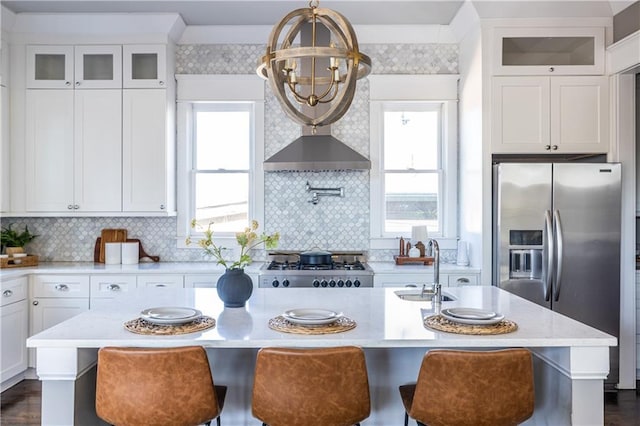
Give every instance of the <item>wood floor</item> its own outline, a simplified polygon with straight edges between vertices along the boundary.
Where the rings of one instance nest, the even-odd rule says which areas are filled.
[[[1,394],[0,424],[4,426],[25,425],[40,425],[41,385],[38,380],[26,380]],[[640,395],[633,390],[623,390],[616,393],[605,393],[605,426],[629,426],[640,425]]]

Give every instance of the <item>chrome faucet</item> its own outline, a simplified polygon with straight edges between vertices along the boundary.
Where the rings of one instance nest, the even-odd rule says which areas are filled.
[[[440,254],[438,242],[433,238],[429,240],[428,245],[431,247],[434,259],[434,277],[433,288],[434,294],[433,301],[437,304],[441,304],[442,300],[442,293],[439,274],[439,266],[440,260],[439,258]],[[422,296],[424,296],[426,289],[426,282],[422,288]]]

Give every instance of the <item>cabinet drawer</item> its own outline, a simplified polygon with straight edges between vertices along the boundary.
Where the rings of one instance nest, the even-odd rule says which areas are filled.
[[[434,277],[432,272],[427,273],[410,273],[388,274],[374,274],[374,287],[400,287],[411,286],[422,287],[423,284],[432,285]]]
[[[84,297],[89,297],[90,291],[90,281],[88,276],[64,275],[51,276],[43,275],[33,277],[33,297],[71,298]]]
[[[179,288],[183,288],[184,284],[183,275],[147,275],[145,276],[137,276],[137,287],[140,288],[156,287]]]
[[[26,299],[27,295],[27,279],[25,276],[24,278],[20,278],[3,281],[0,284],[0,294],[2,295],[0,299],[0,306],[5,306],[18,301]]]
[[[478,285],[478,276],[471,274],[450,274],[448,277],[448,287],[455,287],[471,285]]]
[[[91,276],[90,278],[91,298],[112,298],[119,294],[128,292],[135,288],[136,288],[137,282],[136,276],[122,275],[103,275],[99,276]]]
[[[205,275],[184,275],[184,288],[216,288],[218,279],[224,274],[209,274]]]

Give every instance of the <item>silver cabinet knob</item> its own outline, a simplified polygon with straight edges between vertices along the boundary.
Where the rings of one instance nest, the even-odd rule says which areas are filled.
[[[551,146],[549,145],[545,145],[545,150],[551,150]]]
[[[66,81],[65,84],[67,86],[71,86],[71,82],[70,81]]]
[[[76,210],[79,209],[79,205],[76,204],[72,207]]]
[[[163,204],[161,204],[160,207],[161,210],[165,210],[165,205]]]
[[[555,70],[555,68],[553,67],[549,67],[549,72],[554,72]]]
[[[13,295],[13,292],[12,291],[7,289],[8,290],[6,290],[2,293],[4,297],[9,297]]]
[[[53,288],[58,291],[69,291],[69,288],[67,284],[58,284]]]
[[[107,287],[108,290],[111,291],[120,291],[121,289],[119,285],[117,284],[109,284]]]
[[[36,300],[31,303],[35,306],[37,306],[39,303],[39,301]]]
[[[159,81],[159,85],[164,86],[165,82],[163,81]]]
[[[554,145],[550,148],[553,150],[557,150],[558,148],[558,146],[556,145]]]
[[[71,210],[75,207],[74,206],[70,204],[66,207],[70,210]]]
[[[80,81],[76,81],[75,85],[78,86],[82,85],[81,84],[81,82]]]

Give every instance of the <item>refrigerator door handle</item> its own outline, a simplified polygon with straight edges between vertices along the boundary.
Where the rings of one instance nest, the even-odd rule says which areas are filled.
[[[561,285],[561,281],[563,262],[563,232],[561,219],[560,215],[559,210],[554,210],[554,220],[556,232],[557,250],[557,256],[556,275],[554,293],[554,301],[558,301],[560,295]]]
[[[547,263],[544,279],[544,297],[545,301],[549,301],[551,296],[552,274],[553,267],[554,249],[555,245],[553,242],[553,232],[551,212],[550,210],[545,210],[545,227],[546,235]]]

